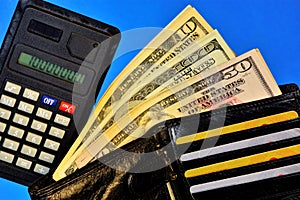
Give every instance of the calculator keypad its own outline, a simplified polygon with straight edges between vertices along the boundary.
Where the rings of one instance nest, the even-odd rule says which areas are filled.
[[[46,94],[42,94],[34,90],[19,85],[10,81],[6,81],[4,89],[0,97],[0,160],[14,165],[21,168],[40,174],[46,174],[50,171],[51,165],[54,162],[56,154],[61,146],[62,139],[64,138],[67,133],[67,129],[70,124],[71,118],[76,106],[67,102],[58,99]]]

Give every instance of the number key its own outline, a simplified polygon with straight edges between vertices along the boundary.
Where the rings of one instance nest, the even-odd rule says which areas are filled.
[[[41,132],[45,132],[46,128],[47,128],[47,124],[41,122],[36,120],[33,120],[31,127],[33,129]]]
[[[27,155],[31,157],[34,157],[36,155],[37,149],[31,147],[26,145],[23,145],[21,151],[21,153]]]
[[[16,151],[18,149],[19,143],[15,141],[5,138],[3,145],[3,147],[10,149],[14,151]]]
[[[0,118],[2,118],[8,120],[10,118],[11,112],[11,111],[1,108],[0,109]]]
[[[26,126],[27,126],[28,122],[29,122],[29,118],[22,115],[16,113],[14,116],[13,121],[14,122],[21,125]]]
[[[18,128],[13,126],[10,126],[8,132],[9,135],[19,138],[22,138],[24,133],[24,130]]]
[[[42,137],[33,133],[29,132],[26,138],[26,141],[33,143],[37,145],[39,145],[41,143]]]

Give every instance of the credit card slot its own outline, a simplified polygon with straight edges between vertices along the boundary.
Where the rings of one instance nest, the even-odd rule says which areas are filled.
[[[270,143],[241,149],[224,153],[216,154],[218,155],[208,156],[203,158],[193,159],[188,161],[182,162],[182,164],[185,169],[185,170],[192,169],[205,166],[212,165],[216,163],[226,162],[227,161],[253,155],[275,150],[287,147],[294,145],[300,144],[300,137],[296,137],[298,138],[294,138],[283,140],[284,141],[274,142]],[[277,159],[276,156],[272,156],[274,157],[269,158],[274,160]]]
[[[295,155],[297,156],[293,156],[276,160],[269,161],[253,165],[241,167],[239,168],[229,170],[225,170],[220,172],[213,173],[201,176],[191,177],[193,178],[188,178],[188,181],[190,185],[194,185],[201,184],[209,182],[216,181],[233,177],[240,176],[247,174],[263,171],[280,167],[283,167],[289,165],[300,163],[300,155]]]
[[[188,153],[198,151],[201,149],[206,149],[212,147],[223,145],[230,143],[248,139],[257,137],[268,134],[286,130],[298,127],[300,128],[300,118],[295,118],[297,119],[288,120],[281,122],[258,127],[245,130],[241,130],[236,132],[234,132],[227,134],[221,135],[216,137],[208,138],[204,140],[200,140],[192,142],[191,144],[186,145],[190,145],[184,153]],[[177,145],[177,148],[181,148],[181,145]],[[213,146],[207,144],[214,144]]]
[[[299,155],[300,153],[300,146],[299,141],[295,141],[298,144],[292,145],[289,144],[293,142],[288,141],[289,145],[284,147],[273,149],[275,150],[267,150],[260,153],[252,154],[248,156],[245,156],[234,159],[229,160],[222,162],[218,162],[210,165],[206,165],[201,167],[197,167],[200,165],[198,163],[194,165],[192,169],[187,169],[184,174],[186,178],[188,178],[205,175],[213,173],[222,172],[220,171],[235,169],[246,166],[250,166],[256,164],[262,163],[279,159],[287,158],[293,156]],[[278,144],[282,143],[283,142],[278,142]]]
[[[191,195],[196,199],[211,199],[234,200],[241,200],[239,199],[248,200],[290,200],[299,199],[300,195],[300,191],[299,187],[300,183],[300,173],[298,172],[284,175],[280,175],[272,178],[265,178],[265,179],[231,186],[200,192],[195,192]],[[300,169],[299,165],[296,169]]]
[[[289,112],[285,112],[277,114],[264,117],[260,117],[255,119],[250,120],[232,124],[223,126],[223,127],[212,129],[205,131],[193,134],[187,135],[189,136],[180,137],[176,139],[176,144],[182,144],[205,139],[222,135],[230,134],[231,133],[242,130],[245,130],[257,127],[280,122],[289,120],[294,119],[299,117],[297,112],[293,111],[287,111]]]

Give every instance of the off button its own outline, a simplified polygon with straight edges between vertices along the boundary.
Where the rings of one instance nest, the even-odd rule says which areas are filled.
[[[43,95],[41,99],[41,103],[50,107],[54,108],[56,105],[58,100],[57,99],[47,95]]]

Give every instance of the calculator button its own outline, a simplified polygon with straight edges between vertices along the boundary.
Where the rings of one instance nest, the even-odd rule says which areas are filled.
[[[50,120],[51,116],[52,116],[52,112],[42,108],[38,108],[36,115],[39,117],[49,120]]]
[[[33,120],[31,127],[33,129],[41,132],[45,132],[46,128],[47,128],[47,124],[45,123],[39,122],[41,121]]]
[[[19,104],[18,109],[21,111],[31,114],[32,113],[34,109],[34,105],[26,103],[26,102],[21,101]]]
[[[49,168],[39,164],[36,164],[35,169],[34,167],[34,172],[36,172],[44,175],[48,173],[50,169]]]
[[[52,163],[54,159],[55,156],[53,155],[42,151],[39,157],[39,159],[45,161],[49,163]]]
[[[16,99],[5,95],[2,95],[0,101],[1,104],[11,107],[15,107],[14,106],[16,102]]]
[[[20,93],[21,87],[22,86],[9,82],[7,82],[5,87],[4,90],[11,93],[18,95]]]
[[[63,101],[62,101],[59,107],[59,111],[60,110],[67,113],[72,114],[73,114],[76,108],[76,106],[70,103]]]
[[[22,138],[24,133],[24,130],[18,128],[13,126],[10,126],[8,132],[9,135],[19,138]]]
[[[12,163],[14,158],[14,155],[6,152],[0,151],[0,160],[10,163]]]
[[[56,114],[54,121],[54,122],[64,126],[68,126],[70,121],[70,118],[63,116],[59,114]]]
[[[29,132],[26,138],[26,141],[39,145],[41,143],[42,137],[33,133]]]
[[[32,163],[32,162],[22,158],[18,158],[16,164],[18,166],[26,169],[30,169],[30,167]]]
[[[26,88],[25,89],[23,94],[23,98],[24,97],[33,101],[37,101],[37,100],[39,96],[39,92],[37,92],[33,90]]]
[[[56,106],[58,100],[57,99],[47,95],[43,95],[41,101],[42,104],[49,106],[53,108]]]
[[[8,120],[10,118],[11,112],[11,111],[1,108],[0,109],[0,118],[2,118]]]
[[[21,151],[21,153],[27,155],[31,157],[34,157],[36,155],[37,149],[31,147],[26,145],[23,145]]]
[[[6,124],[5,124],[1,122],[0,123],[0,132],[4,132],[5,128],[6,128]]]
[[[61,139],[64,137],[65,131],[61,129],[55,127],[51,127],[50,131],[49,132],[50,135],[57,137]]]
[[[3,147],[10,149],[14,151],[16,151],[18,149],[19,143],[15,141],[5,138],[4,142],[3,143]]]
[[[55,151],[57,151],[59,147],[60,143],[50,140],[51,139],[46,139],[44,146],[45,147]]]
[[[22,115],[16,113],[14,116],[13,121],[14,122],[21,125],[26,126],[28,125],[29,119],[29,118]]]

